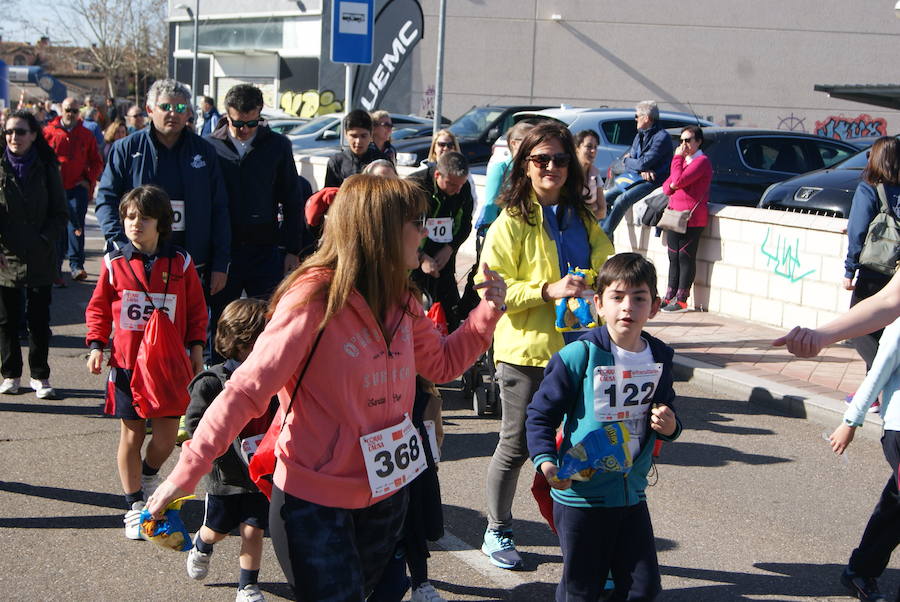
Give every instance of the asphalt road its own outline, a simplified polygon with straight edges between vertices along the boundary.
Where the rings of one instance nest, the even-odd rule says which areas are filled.
[[[680,441],[665,446],[657,467],[659,480],[649,491],[665,591],[661,600],[846,600],[837,578],[890,472],[875,441],[860,437],[851,445],[848,463],[831,455],[821,435],[833,426],[769,413],[766,409],[679,382],[679,411],[686,428]],[[53,315],[52,382],[60,391],[60,400],[37,400],[31,392],[0,399],[0,599],[35,600],[231,600],[236,586],[238,541],[233,537],[217,545],[209,577],[202,584],[186,578],[183,555],[123,538],[123,506],[114,460],[119,423],[102,415],[103,377],[89,375],[85,367],[83,312],[98,270],[98,253],[88,265],[92,281],[54,290]],[[484,527],[483,480],[487,462],[497,440],[497,418],[476,416],[457,390],[445,389],[445,441],[440,472],[445,508],[446,537],[435,545],[430,567],[433,584],[450,600],[551,600],[562,567],[556,540],[541,518],[530,494],[531,467],[524,468],[514,508],[517,540],[527,566],[523,572],[510,572],[492,567],[479,550]],[[279,600],[289,595],[268,542],[260,580],[269,600]],[[892,598],[900,584],[896,560],[882,579],[882,590]],[[192,501],[185,508],[186,523],[194,530],[202,520],[202,501]]]

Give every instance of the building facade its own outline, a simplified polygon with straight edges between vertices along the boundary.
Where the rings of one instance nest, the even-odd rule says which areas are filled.
[[[736,2],[732,0],[697,0],[688,3],[594,0],[454,0],[446,3],[443,113],[453,119],[474,105],[515,103],[626,108],[643,99],[656,99],[663,108],[697,113],[717,123],[804,131],[848,138],[896,132],[900,125],[897,111],[830,97],[813,89],[822,84],[885,84],[896,78],[889,68],[900,45],[900,19],[895,18],[892,2],[877,0],[813,0]],[[328,62],[331,0],[202,0],[199,37],[201,89],[220,100],[231,84],[244,80],[260,84],[270,104],[306,116],[343,108],[343,66]],[[425,19],[422,39],[379,106],[393,111],[426,114],[433,108],[439,0],[420,0]],[[171,73],[190,83],[192,21],[174,0],[169,0]],[[376,0],[376,13],[388,1]]]

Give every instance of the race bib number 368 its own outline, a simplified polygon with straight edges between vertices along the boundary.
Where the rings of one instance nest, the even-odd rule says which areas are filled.
[[[414,479],[428,465],[422,449],[422,443],[418,432],[407,415],[398,425],[359,437],[371,491],[373,497],[379,497],[399,489]]]
[[[649,410],[662,370],[662,364],[658,363],[635,367],[599,366],[594,369],[593,381],[594,389],[594,413],[596,421],[609,422],[642,418]]]

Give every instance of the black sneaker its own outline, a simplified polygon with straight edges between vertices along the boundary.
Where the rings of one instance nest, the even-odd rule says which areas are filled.
[[[881,594],[875,578],[869,577],[863,577],[855,575],[849,568],[845,568],[841,575],[841,582],[852,594],[856,598],[863,601],[872,602],[886,602],[886,598]]]

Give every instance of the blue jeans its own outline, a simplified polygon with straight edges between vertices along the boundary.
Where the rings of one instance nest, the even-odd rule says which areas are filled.
[[[61,273],[63,258],[68,258],[70,270],[75,271],[83,269],[85,261],[85,236],[84,232],[88,201],[88,190],[79,184],[70,189],[66,190],[66,200],[68,212],[67,233],[67,239],[60,239],[59,248],[59,267]]]
[[[601,227],[612,241],[614,231],[622,219],[629,208],[642,198],[648,194],[659,185],[655,182],[644,181],[631,187],[620,195],[614,195],[611,200],[607,195],[607,202],[613,202],[612,206],[607,215],[601,223]]]
[[[407,493],[406,488],[370,507],[359,509],[346,509],[323,506],[291,496],[275,486],[273,490],[270,509],[270,533],[276,555],[297,600],[303,602],[362,602],[379,581],[386,565],[393,558],[395,547],[401,536],[407,505]]]

